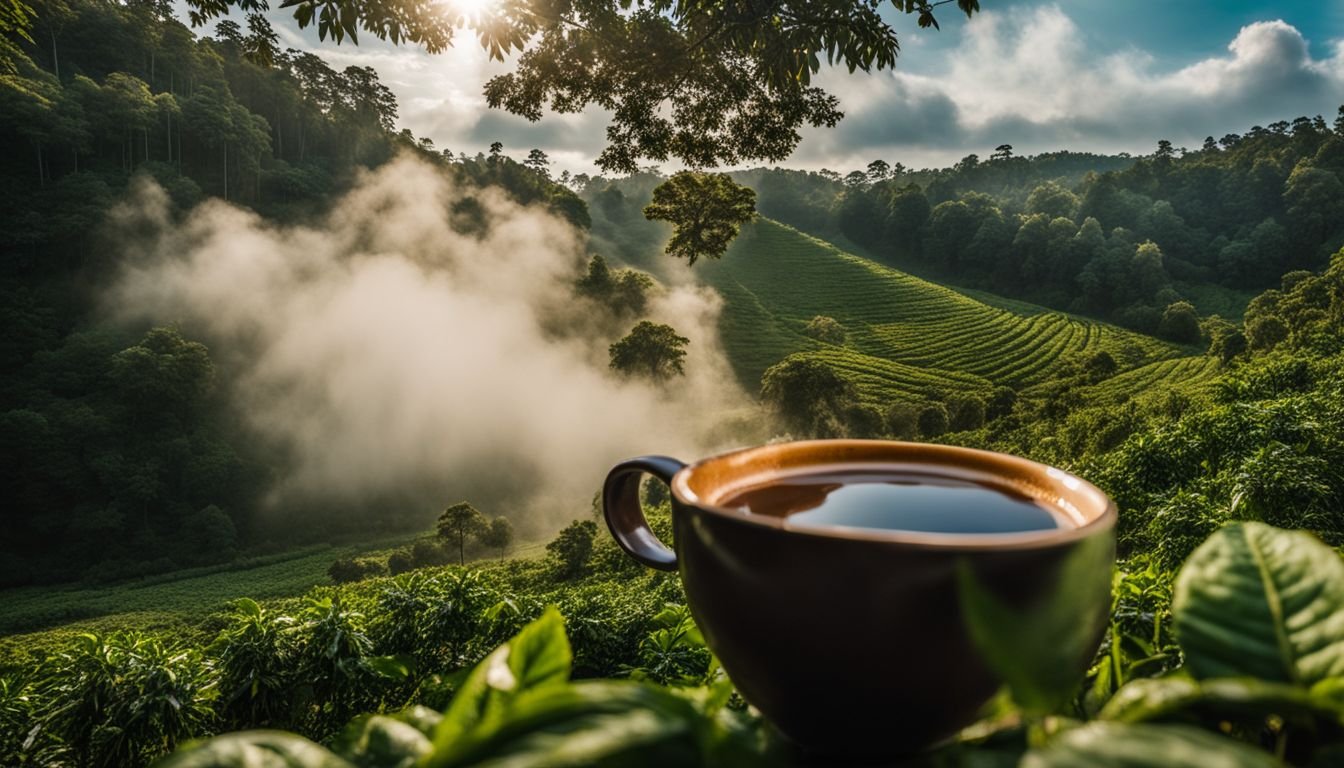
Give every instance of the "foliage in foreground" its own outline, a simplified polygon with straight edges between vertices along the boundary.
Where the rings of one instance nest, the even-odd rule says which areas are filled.
[[[31,675],[0,677],[0,763],[20,765],[141,765],[193,736],[235,728],[289,729],[232,733],[188,746],[163,762],[167,766],[749,765],[790,763],[799,756],[735,695],[683,606],[660,607],[681,597],[674,580],[582,584],[544,596],[521,579],[508,594],[497,575],[448,569],[350,585],[289,613],[241,600],[214,644],[203,651],[174,646],[167,638],[89,636]],[[1117,576],[1112,624],[1093,667],[1074,701],[1053,712],[1020,709],[1002,699],[987,719],[967,730],[956,742],[904,763],[911,766],[1010,765],[1224,766],[1331,765],[1344,743],[1344,559],[1310,535],[1245,521],[1219,529],[1190,557],[1171,586],[1160,569],[1128,563]]]

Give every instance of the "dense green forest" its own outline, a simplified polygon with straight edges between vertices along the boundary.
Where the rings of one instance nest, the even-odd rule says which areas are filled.
[[[880,261],[969,288],[977,288],[1107,320],[1182,343],[1198,342],[1198,331],[1187,319],[1192,306],[1200,315],[1238,315],[1243,295],[1277,285],[1280,275],[1295,269],[1319,269],[1344,242],[1344,109],[1330,126],[1320,115],[1252,127],[1243,135],[1229,134],[1189,151],[1162,140],[1152,155],[1134,158],[1059,152],[1021,158],[1002,145],[987,160],[971,154],[949,169],[915,171],[880,159],[850,174],[764,169],[737,174],[739,180],[757,190],[761,213],[814,234],[855,244]]]
[[[0,304],[6,331],[0,345],[0,452],[11,479],[0,494],[7,534],[0,540],[0,585],[132,576],[231,560],[240,549],[287,547],[321,535],[298,526],[280,532],[259,530],[253,513],[285,458],[258,444],[228,416],[229,381],[204,346],[175,328],[136,328],[106,320],[98,291],[117,265],[117,240],[102,227],[106,214],[140,178],[151,178],[167,191],[179,215],[207,197],[223,198],[277,221],[297,221],[321,211],[364,169],[386,162],[400,152],[412,152],[466,185],[499,187],[520,204],[539,204],[583,228],[587,209],[571,191],[549,180],[544,155],[525,164],[507,158],[500,147],[468,157],[395,130],[397,101],[371,68],[334,69],[316,54],[279,49],[276,34],[261,15],[248,16],[246,30],[226,18],[209,37],[199,38],[162,3],[36,2],[32,41],[5,38],[8,71],[0,71],[1,133],[12,150],[0,158]]]

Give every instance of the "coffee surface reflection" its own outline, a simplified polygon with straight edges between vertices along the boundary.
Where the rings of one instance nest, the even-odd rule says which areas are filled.
[[[784,518],[787,528],[839,527],[958,534],[1016,533],[1074,526],[1066,515],[1038,500],[1005,486],[991,485],[951,476],[893,471],[817,467],[813,470],[778,475],[760,484],[729,491],[718,505],[752,514]]]

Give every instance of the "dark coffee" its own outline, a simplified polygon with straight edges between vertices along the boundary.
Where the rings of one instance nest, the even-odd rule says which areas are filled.
[[[760,484],[731,492],[719,505],[754,514],[785,518],[786,528],[842,527],[942,533],[977,534],[1010,533],[1073,527],[1065,514],[1013,489],[950,476],[861,469],[822,468],[814,472],[780,475]]]

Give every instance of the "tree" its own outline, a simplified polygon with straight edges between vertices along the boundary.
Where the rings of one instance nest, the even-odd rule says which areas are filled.
[[[197,404],[214,386],[215,370],[206,347],[200,343],[187,340],[175,328],[152,328],[138,344],[116,353],[112,358],[109,370],[110,377],[124,403],[145,418],[161,418],[166,415],[188,416]]]
[[[1199,319],[1194,307],[1189,301],[1179,301],[1171,304],[1164,311],[1158,331],[1160,335],[1172,341],[1184,344],[1193,344],[1200,341],[1201,335]]]
[[[268,68],[273,66],[280,54],[278,35],[274,31],[270,23],[262,13],[252,13],[247,16],[249,35],[240,41],[243,52],[243,56],[259,67]]]
[[[741,225],[754,219],[756,194],[753,190],[736,184],[725,174],[718,174],[683,171],[676,174],[653,190],[652,202],[642,210],[647,219],[667,221],[675,227],[664,252],[674,257],[687,258],[689,267],[700,257],[720,258],[738,233]]]
[[[875,182],[883,181],[891,177],[891,166],[881,159],[877,159],[868,164],[867,169],[867,175],[870,181]]]
[[[774,410],[786,428],[800,436],[836,437],[844,434],[844,411],[855,399],[853,385],[830,366],[821,361],[795,355],[789,357],[766,370],[762,376],[761,399]]]
[[[1044,214],[1052,220],[1060,217],[1072,219],[1078,209],[1079,199],[1075,194],[1054,182],[1046,182],[1035,187],[1029,195],[1026,202],[1024,212],[1029,215],[1036,214]]]
[[[670,326],[642,320],[626,336],[609,347],[610,369],[628,376],[642,376],[655,381],[665,381],[675,375],[684,375],[683,360],[686,354],[684,347],[689,343],[689,339],[681,336]]]
[[[597,533],[597,524],[590,520],[575,520],[559,532],[555,538],[546,545],[546,552],[559,576],[564,579],[573,579],[582,575],[592,553],[594,540]]]
[[[1004,143],[996,147],[990,158],[991,161],[1000,160],[1007,160],[1013,158],[1013,148],[1011,144]]]
[[[693,168],[754,160],[779,161],[789,156],[799,141],[802,125],[833,127],[842,117],[836,97],[810,84],[824,62],[866,72],[894,68],[899,47],[896,34],[876,3],[852,0],[786,1],[760,7],[713,2],[672,4],[661,0],[582,0],[557,6],[540,0],[521,0],[518,6],[477,14],[450,13],[433,3],[398,3],[391,0],[335,0],[330,4],[296,3],[294,12],[300,28],[315,24],[320,38],[355,42],[360,29],[387,41],[420,44],[434,54],[452,45],[456,29],[471,28],[492,59],[516,61],[514,71],[492,78],[485,87],[486,103],[534,121],[548,108],[575,114],[594,104],[614,115],[597,165],[608,171],[634,173],[641,158],[663,160],[674,156]],[[187,0],[194,26],[225,14],[232,5],[252,11],[253,0]],[[893,0],[896,10],[916,16],[919,26],[938,28],[933,8],[943,3],[924,0]],[[979,0],[956,0],[967,17],[979,9]]]
[[[462,501],[446,508],[438,518],[438,536],[456,543],[459,550],[459,564],[464,564],[464,545],[468,538],[478,536],[487,529],[486,519],[480,511],[466,501]]]
[[[512,543],[514,538],[514,530],[510,521],[501,515],[491,520],[485,529],[479,534],[479,539],[482,544],[492,549],[498,550],[501,561],[505,553]]]
[[[523,164],[548,181],[550,180],[550,173],[548,167],[550,162],[545,152],[539,149],[534,148],[530,152]]]

